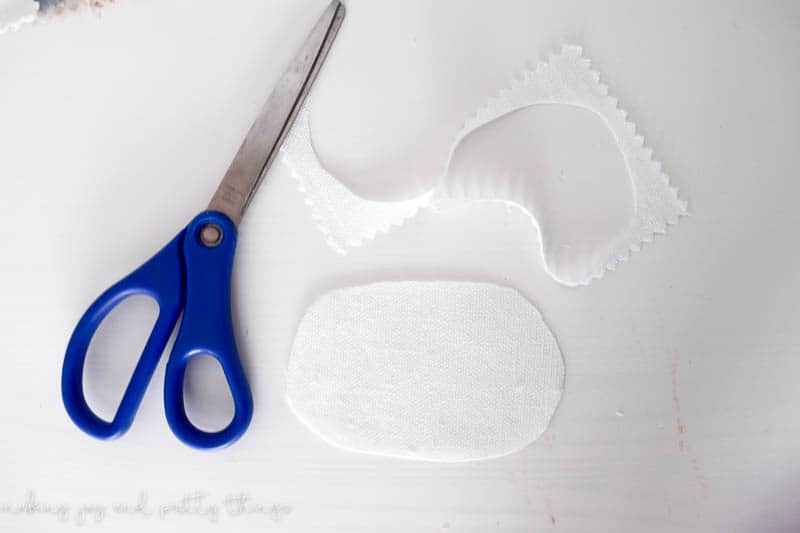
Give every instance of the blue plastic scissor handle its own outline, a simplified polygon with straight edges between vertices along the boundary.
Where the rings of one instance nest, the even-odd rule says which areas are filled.
[[[86,433],[101,439],[111,439],[122,435],[129,429],[142,398],[182,310],[183,319],[166,368],[164,394],[166,416],[169,426],[178,438],[192,447],[207,449],[223,447],[237,440],[247,428],[252,417],[253,407],[251,392],[238,356],[230,312],[230,283],[237,236],[235,225],[224,215],[211,210],[200,214],[156,255],[104,292],[87,310],[76,326],[68,344],[62,374],[62,395],[65,407],[73,422]],[[86,355],[91,339],[102,321],[112,309],[128,297],[138,293],[152,297],[159,305],[159,315],[114,417],[110,422],[99,418],[87,404],[83,391],[83,371]],[[192,359],[201,356],[210,356],[220,364],[231,392],[235,410],[233,419],[228,426],[218,432],[206,432],[193,425],[186,414],[183,396],[183,383],[187,366]],[[200,241],[200,231],[207,224],[216,225],[223,235],[218,245],[209,247]]]
[[[230,285],[237,234],[235,225],[223,214],[211,211],[199,214],[187,227],[183,243],[186,284],[184,315],[175,343],[167,363],[164,393],[166,417],[170,427],[177,437],[190,446],[205,449],[223,447],[237,440],[248,427],[253,414],[253,402],[249,386],[238,355],[233,328],[230,307]],[[206,432],[193,425],[187,417],[184,405],[183,384],[188,363],[194,358],[206,355],[213,357],[220,365],[228,383],[235,409],[233,418],[227,427],[217,432]],[[201,229],[208,224],[216,224],[223,234],[218,246],[205,246],[200,239]]]

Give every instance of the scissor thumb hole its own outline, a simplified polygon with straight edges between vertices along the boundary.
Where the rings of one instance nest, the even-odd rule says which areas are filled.
[[[216,449],[228,446],[240,438],[248,426],[252,417],[253,407],[251,394],[238,360],[201,350],[183,352],[175,351],[181,345],[181,333],[179,333],[173,352],[168,361],[165,374],[164,402],[167,421],[174,434],[187,445],[200,449]],[[198,399],[210,391],[197,382],[186,386],[186,374],[190,363],[203,359],[213,359],[217,364],[213,373],[218,375],[222,372],[233,406],[233,417],[223,429],[216,431],[209,431],[197,426],[196,422],[208,424],[210,420],[199,420],[199,416],[208,416],[208,411],[203,411],[207,415],[200,415],[201,409],[194,409],[194,420],[190,420],[187,410],[185,391],[189,392],[188,396]],[[204,376],[208,370],[203,368],[210,363],[206,362],[196,369]],[[221,379],[214,386],[214,390],[220,391],[224,388]],[[212,398],[208,402],[217,401]]]
[[[186,416],[195,427],[206,432],[218,432],[229,426],[235,416],[235,405],[230,387],[222,367],[217,359],[208,354],[202,354],[192,358],[187,365],[183,382],[183,403]]]

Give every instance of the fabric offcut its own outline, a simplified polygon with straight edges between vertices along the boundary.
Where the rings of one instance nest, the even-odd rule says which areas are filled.
[[[504,89],[468,118],[452,144],[447,170],[436,188],[418,197],[398,202],[371,201],[356,195],[325,169],[314,151],[310,131],[308,101],[299,114],[297,122],[282,149],[283,159],[297,182],[314,219],[331,247],[343,253],[401,225],[425,208],[444,210],[467,202],[484,201],[499,202],[519,208],[526,212],[539,238],[541,256],[545,271],[555,280],[568,286],[585,285],[603,276],[606,270],[612,270],[657,234],[662,234],[682,216],[687,214],[686,202],[679,198],[677,192],[635,128],[583,54],[581,47],[568,45],[532,69],[522,72]],[[601,241],[584,243],[570,252],[570,247],[547,233],[548,229],[541,221],[542,213],[537,207],[542,201],[536,187],[524,186],[532,177],[523,175],[523,183],[504,168],[475,169],[481,174],[477,180],[473,172],[454,172],[450,164],[454,155],[469,136],[513,112],[540,105],[572,106],[587,110],[603,122],[624,162],[624,170],[630,183],[632,208],[620,230],[602,237]],[[587,218],[585,226],[594,223]]]
[[[407,220],[414,217],[421,208],[430,206],[431,193],[406,201],[390,202],[372,201],[357,196],[325,169],[317,157],[312,145],[309,121],[309,108],[307,103],[300,109],[294,125],[280,149],[284,160],[288,165],[306,204],[310,209],[311,215],[329,245],[340,254],[345,254],[348,250],[374,238],[378,232],[388,232],[392,227],[401,225]]]
[[[322,296],[308,308],[298,327],[288,367],[287,400],[298,418],[322,439],[335,446],[354,451],[405,458],[449,462],[484,459],[508,454],[523,448],[543,434],[559,402],[564,381],[564,363],[556,340],[536,308],[513,289],[485,283],[437,281],[433,282],[402,281],[378,283],[334,290]]]
[[[38,8],[38,4],[31,0],[0,0],[0,34],[11,31],[15,31],[22,27],[35,21],[37,17]]]
[[[115,0],[0,0],[0,34],[19,30],[26,26],[48,21],[65,14],[80,12],[96,12]]]

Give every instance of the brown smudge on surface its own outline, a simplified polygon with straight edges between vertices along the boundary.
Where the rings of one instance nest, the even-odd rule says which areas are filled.
[[[705,494],[706,488],[705,476],[698,460],[691,452],[690,448],[684,437],[686,434],[686,426],[682,418],[680,402],[679,398],[677,377],[678,373],[678,354],[674,353],[671,365],[671,378],[673,406],[675,413],[675,420],[676,434],[678,437],[677,445],[680,453],[688,456],[690,466],[696,481]]]

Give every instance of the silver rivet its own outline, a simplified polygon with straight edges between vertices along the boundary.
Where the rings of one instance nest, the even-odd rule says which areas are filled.
[[[201,228],[200,235],[200,239],[203,244],[208,247],[217,247],[222,241],[223,233],[221,227],[214,223],[207,223]]]

